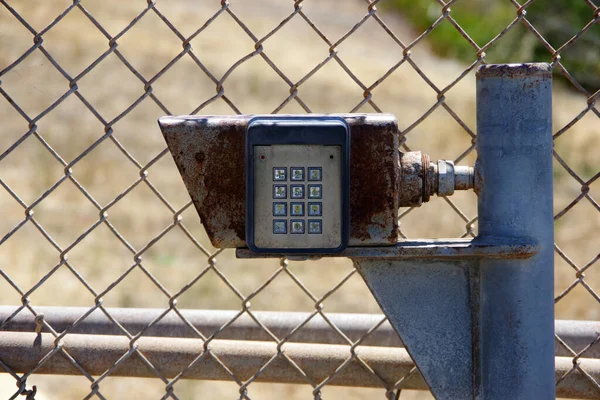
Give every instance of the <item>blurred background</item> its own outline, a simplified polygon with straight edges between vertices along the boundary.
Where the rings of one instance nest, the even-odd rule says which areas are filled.
[[[232,287],[244,296],[254,293],[279,267],[277,260],[237,260],[230,249],[219,254],[213,267],[208,256],[214,253],[157,126],[156,118],[168,114],[388,112],[397,116],[407,147],[427,153],[434,159],[452,159],[467,165],[475,161],[475,66],[484,59],[480,50],[523,13],[517,1],[461,0],[452,3],[450,15],[441,1],[391,0],[378,2],[376,20],[365,1],[303,1],[296,15],[292,0],[233,0],[229,2],[176,0],[152,3],[144,1],[1,1],[0,6],[0,131],[0,205],[3,216],[0,220],[0,304],[20,306],[22,293],[35,289],[29,296],[30,306],[61,306],[94,307],[96,295],[124,276],[102,299],[105,307],[140,307],[167,308],[171,296],[209,266],[208,271],[177,299],[179,309],[240,310],[242,302]],[[594,94],[600,87],[600,33],[592,1],[537,1],[527,5],[525,17],[484,50],[486,63],[509,62],[558,61],[552,50],[575,38],[560,54],[554,88],[556,246],[556,319],[600,320],[600,268],[593,264],[600,255],[600,183],[594,183],[599,173],[600,132]],[[289,269],[317,299],[333,290],[322,304],[324,313],[382,313],[348,259],[290,262]],[[419,209],[402,211],[401,231],[408,238],[467,237],[477,234],[475,194],[459,192],[450,199],[436,198]],[[280,274],[252,298],[252,311],[314,311],[316,302],[287,274]],[[38,386],[37,399],[82,399],[90,393],[90,381],[83,377],[32,375],[27,382]],[[161,398],[166,386],[161,380],[107,377],[99,386],[105,398]],[[238,398],[239,386],[233,382],[179,381],[174,387],[178,398]],[[250,384],[248,394],[252,399],[313,398],[311,385]],[[385,398],[385,389],[323,387],[322,398],[366,399]],[[0,377],[0,398],[9,398],[16,389],[14,378],[4,373]],[[401,399],[433,398],[425,392],[402,392]],[[285,21],[283,25],[264,40],[261,54],[254,45]],[[410,62],[400,63],[410,44]],[[588,264],[584,275],[575,274]],[[337,57],[329,56],[334,44]],[[296,96],[290,87],[298,83]]]

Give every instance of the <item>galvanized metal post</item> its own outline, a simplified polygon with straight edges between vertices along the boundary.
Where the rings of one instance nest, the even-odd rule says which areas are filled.
[[[479,232],[481,237],[529,238],[539,242],[539,252],[529,259],[496,259],[482,258],[480,262],[480,291],[479,364],[480,384],[477,397],[483,399],[555,399],[554,358],[553,243],[552,158],[552,106],[551,67],[547,64],[482,65],[477,74],[477,86],[478,170],[481,180],[478,204],[479,212]]]

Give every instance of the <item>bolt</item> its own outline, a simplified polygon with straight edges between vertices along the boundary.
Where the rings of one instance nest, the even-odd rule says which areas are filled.
[[[466,166],[455,166],[453,162],[448,160],[439,160],[434,167],[436,171],[436,181],[435,188],[437,196],[448,196],[453,194],[455,190],[466,190],[474,188],[474,168]]]
[[[443,160],[439,160],[437,163],[438,168],[437,181],[438,179],[437,190],[437,196],[449,196],[454,193],[455,185],[455,170],[453,161]]]
[[[436,194],[439,196],[449,196],[453,194],[455,190],[466,190],[474,188],[475,178],[474,168],[466,166],[455,166],[453,162],[448,160],[440,160],[435,163],[429,161],[429,156],[418,151],[415,152],[400,153],[400,168],[399,205],[402,207],[418,207],[424,202],[429,201],[431,195]]]

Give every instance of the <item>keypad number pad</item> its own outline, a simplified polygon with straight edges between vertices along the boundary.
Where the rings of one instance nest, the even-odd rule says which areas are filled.
[[[273,211],[273,234],[291,234],[298,235],[302,234],[319,235],[323,233],[323,219],[314,219],[314,217],[323,217],[323,201],[307,201],[315,199],[322,200],[323,196],[323,184],[311,183],[306,182],[323,182],[322,167],[276,166],[273,169],[273,201],[272,205]],[[284,219],[280,218],[289,216],[294,218]],[[305,216],[311,219],[297,219]],[[290,202],[280,200],[288,200],[288,192]]]
[[[338,253],[348,246],[350,233],[350,129],[345,119],[338,116],[274,116],[255,116],[247,122],[245,136],[245,171],[239,171],[245,177],[246,189],[245,204],[245,243],[252,252],[276,255]],[[230,177],[223,176],[224,183],[228,183]]]

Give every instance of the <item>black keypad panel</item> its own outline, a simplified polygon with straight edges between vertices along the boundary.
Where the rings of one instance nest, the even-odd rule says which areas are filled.
[[[307,168],[303,167],[282,167],[275,166],[273,170],[273,234],[307,234],[311,235],[322,234],[322,219],[313,219],[323,216],[322,198],[323,186],[315,182],[322,182],[322,167],[311,166]],[[310,219],[299,218],[297,217],[310,217]],[[316,199],[320,201],[310,201]],[[285,219],[281,217],[290,217]]]

